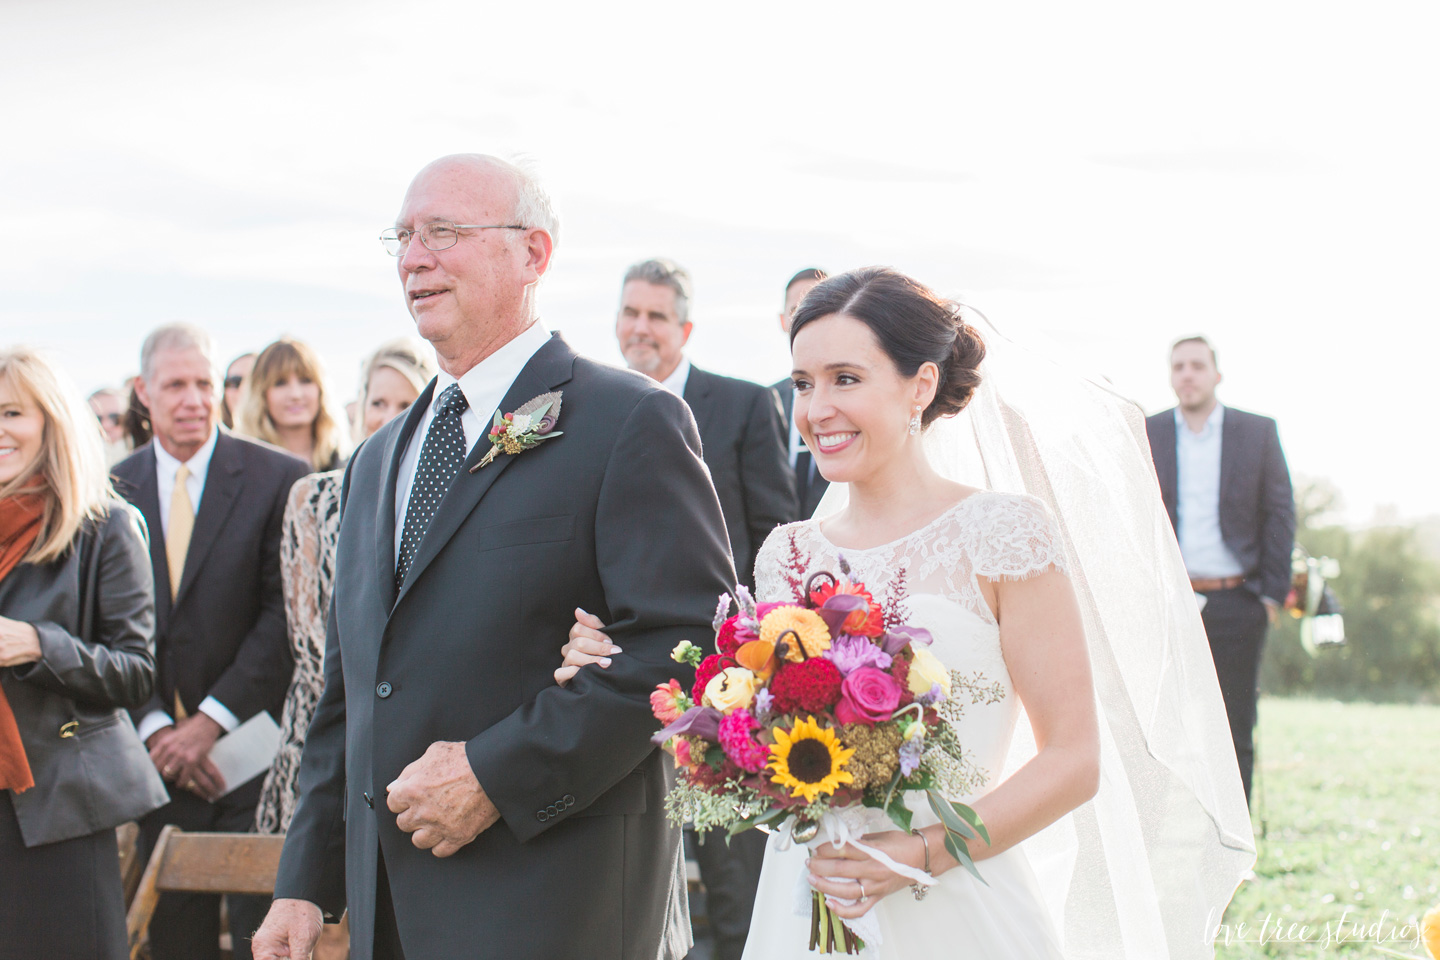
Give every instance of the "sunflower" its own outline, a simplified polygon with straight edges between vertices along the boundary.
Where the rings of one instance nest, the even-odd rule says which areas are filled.
[[[813,803],[819,794],[833,794],[842,784],[854,782],[852,774],[843,769],[855,751],[840,744],[834,729],[820,727],[813,716],[798,722],[788,731],[780,727],[771,729],[776,742],[771,747],[772,782],[790,789],[792,797],[803,797],[807,803]]]
[[[814,611],[794,606],[783,606],[770,611],[760,623],[760,640],[775,644],[778,651],[783,636],[785,646],[784,659],[794,662],[821,655],[831,646],[829,630],[823,619]],[[795,637],[799,637],[799,644],[803,649],[803,653],[796,646]],[[788,635],[792,630],[795,636]]]

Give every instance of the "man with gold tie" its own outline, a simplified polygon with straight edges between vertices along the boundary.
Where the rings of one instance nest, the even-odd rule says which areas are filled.
[[[190,831],[249,831],[263,778],[228,785],[207,755],[217,739],[263,710],[278,720],[294,666],[287,643],[279,564],[281,523],[289,489],[309,469],[303,461],[275,448],[229,434],[218,426],[217,381],[209,336],[191,325],[175,324],[155,329],[144,342],[137,392],[150,411],[154,439],[114,468],[117,490],[141,511],[149,527],[156,600],[157,689],[150,703],[135,713],[136,726],[171,794],[171,802],[142,821],[142,839],[146,854],[166,823]],[[219,957],[219,897],[211,895],[164,894],[150,926],[153,959],[206,960]],[[249,957],[248,938],[269,905],[231,898],[230,912],[236,959]]]

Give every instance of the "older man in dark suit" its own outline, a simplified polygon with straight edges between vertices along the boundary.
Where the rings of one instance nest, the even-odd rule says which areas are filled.
[[[771,386],[781,401],[784,420],[787,426],[787,444],[788,462],[793,472],[796,491],[798,519],[811,518],[828,487],[828,481],[820,474],[802,437],[794,417],[794,390],[791,378],[786,377]],[[779,316],[780,328],[787,337],[787,349],[790,326],[796,310],[806,294],[828,276],[821,268],[806,268],[793,275],[786,285],[782,310]]]
[[[1295,516],[1291,483],[1275,420],[1221,405],[1215,394],[1221,379],[1214,349],[1203,337],[1190,337],[1173,344],[1170,375],[1179,406],[1147,418],[1147,428],[1159,484],[1195,591],[1203,600],[1202,613],[1227,711],[1247,801],[1251,790],[1258,675],[1266,631],[1289,592]]]
[[[649,741],[656,728],[647,697],[657,684],[688,674],[668,657],[678,642],[706,643],[716,599],[733,577],[720,508],[700,457],[700,439],[684,402],[642,377],[581,358],[540,322],[534,298],[559,229],[547,196],[529,173],[490,157],[466,155],[435,160],[412,181],[398,217],[381,238],[392,255],[418,332],[435,346],[441,372],[405,415],[382,427],[354,454],[345,479],[325,666],[326,682],[303,753],[298,806],[288,833],[271,913],[255,939],[256,958],[308,957],[323,920],[350,910],[351,957],[432,960],[679,957],[689,942],[680,836],[663,812],[674,764]],[[566,688],[552,679],[577,605],[599,614],[627,655],[605,671],[584,671]],[[499,413],[528,440],[495,447],[489,439]],[[521,408],[540,397],[546,415],[528,419]]]
[[[219,737],[263,710],[278,719],[294,666],[287,641],[279,563],[281,525],[289,489],[309,469],[303,461],[269,446],[233,436],[219,428],[213,354],[206,334],[186,324],[159,328],[144,341],[137,391],[149,409],[155,438],[113,469],[118,490],[141,511],[148,525],[156,601],[157,684],[151,702],[134,716],[160,775],[171,784],[171,803],[141,821],[143,847],[148,850],[166,823],[192,831],[250,831],[262,782],[259,776],[245,784],[227,784],[207,756]],[[151,929],[151,952],[156,960],[219,957],[219,897],[171,893],[162,895]],[[245,937],[263,919],[264,903],[231,897],[230,912],[237,957],[249,956]]]

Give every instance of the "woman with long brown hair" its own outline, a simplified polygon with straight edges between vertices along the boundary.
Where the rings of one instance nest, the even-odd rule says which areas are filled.
[[[317,471],[333,470],[341,466],[347,453],[348,440],[345,429],[332,413],[322,366],[313,349],[301,341],[286,336],[269,345],[261,352],[247,377],[236,424],[239,433],[279,446],[306,461]]]
[[[0,956],[122,958],[128,955],[123,900],[114,827],[163,806],[168,796],[126,712],[148,701],[155,679],[153,586],[143,520],[110,491],[98,425],[76,393],[42,358],[27,349],[0,350]]]

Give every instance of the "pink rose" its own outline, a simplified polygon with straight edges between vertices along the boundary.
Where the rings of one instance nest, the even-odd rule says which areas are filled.
[[[890,674],[873,667],[861,667],[852,671],[842,683],[840,700],[835,709],[835,717],[842,724],[859,722],[870,725],[890,720],[901,699],[901,688]]]

